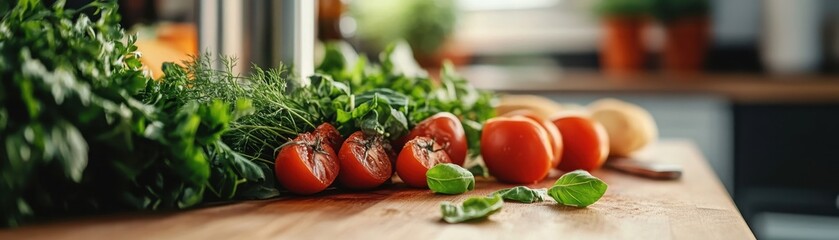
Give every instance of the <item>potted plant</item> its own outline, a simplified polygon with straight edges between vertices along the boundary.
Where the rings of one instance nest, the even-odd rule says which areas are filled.
[[[455,62],[460,62],[459,54],[463,51],[462,46],[454,46],[450,38],[454,30],[458,11],[455,0],[405,0],[401,1],[383,0],[354,0],[350,10],[357,23],[358,37],[363,43],[362,50],[378,53],[387,46],[397,41],[406,40],[411,47],[415,58],[421,66],[427,69],[436,69],[442,66],[443,59],[454,58]]]
[[[605,72],[612,75],[625,75],[640,72],[644,66],[646,53],[643,42],[642,35],[642,31],[647,22],[649,11],[649,0],[601,0],[596,7],[596,11],[602,20],[604,31],[604,35],[601,48],[601,64]]]
[[[664,49],[662,53],[662,65],[665,71],[673,73],[687,74],[699,72],[703,65],[705,56],[709,42],[709,2],[706,0],[653,0],[652,7],[652,14],[664,25],[665,31],[665,42]]]

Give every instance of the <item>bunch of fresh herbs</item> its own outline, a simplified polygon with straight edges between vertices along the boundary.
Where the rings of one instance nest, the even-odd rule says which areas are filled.
[[[381,65],[368,64],[363,59],[351,67],[333,44],[328,44],[326,57],[318,69],[318,74],[310,77],[310,84],[304,85],[283,67],[266,70],[253,66],[250,74],[234,75],[231,70],[236,62],[232,59],[223,57],[215,59],[209,53],[181,64],[167,63],[163,67],[165,75],[160,81],[172,85],[175,92],[166,95],[173,96],[173,101],[187,102],[192,101],[207,102],[217,98],[235,107],[241,99],[248,99],[254,110],[252,114],[242,116],[231,122],[230,129],[222,137],[223,141],[247,158],[261,165],[265,174],[271,173],[277,148],[295,137],[299,133],[311,131],[318,125],[325,122],[335,125],[344,137],[358,130],[371,134],[378,134],[393,140],[404,135],[420,121],[439,112],[450,112],[461,116],[473,152],[477,154],[481,123],[495,114],[491,105],[494,95],[474,89],[466,80],[456,75],[451,67],[444,70],[441,82],[436,82],[428,78],[399,74],[394,68],[390,51],[383,52]],[[219,70],[213,68],[218,63],[225,67]]]
[[[167,88],[161,95],[171,97],[165,101],[180,105],[189,102],[209,103],[215,99],[219,99],[237,109],[244,103],[253,108],[253,112],[238,117],[230,123],[230,128],[222,136],[223,141],[234,150],[246,158],[257,163],[263,169],[263,173],[273,175],[274,160],[278,148],[301,133],[311,131],[319,124],[327,122],[334,124],[345,137],[358,130],[371,134],[376,134],[391,138],[400,137],[408,132],[407,111],[408,97],[400,93],[387,89],[373,89],[352,95],[349,86],[343,83],[334,81],[327,75],[310,76],[310,84],[304,85],[298,81],[283,67],[266,70],[254,66],[249,75],[233,75],[231,70],[235,63],[233,59],[222,57],[215,59],[208,53],[179,65],[172,63],[163,64],[165,76],[159,82]],[[212,68],[217,60],[226,68],[220,70]],[[271,197],[266,194],[259,194],[255,197]],[[265,182],[262,189],[269,189],[269,185]]]
[[[49,7],[37,0],[19,0],[16,4],[0,3],[0,136],[4,143],[0,148],[0,211],[5,217],[2,225],[14,226],[29,218],[136,209],[165,209],[190,207],[207,200],[270,198],[279,194],[273,179],[273,162],[277,148],[302,132],[310,131],[323,122],[333,123],[345,136],[358,130],[395,139],[404,135],[418,122],[436,113],[446,111],[460,116],[465,126],[473,153],[477,153],[481,122],[493,116],[492,94],[476,90],[454,73],[450,66],[444,69],[441,81],[396,73],[388,51],[382,54],[381,65],[357,64],[349,67],[342,55],[329,56],[308,85],[301,84],[284,68],[263,69],[256,67],[247,76],[233,75],[235,60],[228,58],[212,59],[208,53],[182,64],[166,63],[163,67],[165,76],[157,81],[151,79],[140,62],[133,36],[126,36],[120,26],[115,2],[97,1],[80,10],[64,9],[62,0]],[[215,69],[215,61],[220,61],[224,69]]]
[[[470,155],[475,156],[480,153],[480,134],[482,123],[496,115],[493,105],[497,98],[492,92],[479,90],[470,85],[468,81],[456,73],[452,64],[444,64],[438,81],[425,76],[409,76],[396,69],[393,57],[394,44],[379,55],[379,65],[370,64],[363,56],[353,63],[348,61],[339,44],[334,42],[325,44],[325,51],[324,60],[316,70],[320,73],[332,76],[335,81],[347,84],[356,93],[368,91],[375,89],[390,89],[408,97],[407,112],[409,129],[421,121],[439,112],[449,112],[459,116],[466,132]]]
[[[126,36],[120,26],[116,3],[112,1],[96,1],[79,10],[65,9],[63,0],[49,7],[37,0],[21,0],[14,3],[0,2],[0,138],[4,140],[0,150],[0,211],[3,217],[2,226],[16,226],[29,219],[120,210],[185,208],[201,203],[206,195],[222,199],[230,198],[240,182],[260,182],[267,178],[257,167],[223,144],[220,137],[237,114],[247,112],[245,105],[237,105],[235,109],[228,103],[220,101],[183,101],[173,105],[166,86],[151,82],[139,59],[133,36]]]

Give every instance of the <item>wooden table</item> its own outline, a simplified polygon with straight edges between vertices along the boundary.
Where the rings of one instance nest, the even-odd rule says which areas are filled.
[[[359,193],[326,193],[316,196],[245,202],[172,213],[118,215],[69,220],[0,231],[0,239],[257,239],[269,238],[290,239],[576,239],[754,239],[753,235],[728,195],[695,146],[691,142],[670,140],[661,142],[643,152],[640,156],[650,159],[681,162],[685,169],[682,179],[674,181],[650,180],[605,169],[592,173],[610,184],[607,193],[599,202],[587,208],[560,207],[553,200],[534,204],[506,203],[500,212],[481,222],[461,224],[446,224],[440,220],[439,201],[461,201],[471,195],[484,195],[500,188],[511,186],[480,178],[474,191],[458,196],[435,195],[426,190],[407,189],[400,184],[375,191]],[[551,185],[558,174],[553,172],[551,178],[530,187],[546,187]]]

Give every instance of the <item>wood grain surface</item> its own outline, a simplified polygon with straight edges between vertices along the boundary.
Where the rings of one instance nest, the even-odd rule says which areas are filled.
[[[536,204],[505,203],[501,211],[485,221],[461,224],[448,224],[440,221],[439,202],[444,201],[461,201],[472,195],[485,195],[495,190],[513,186],[498,183],[490,179],[479,179],[475,191],[456,196],[435,195],[426,190],[409,189],[400,183],[374,191],[353,193],[331,192],[314,196],[243,202],[170,213],[140,213],[70,219],[0,231],[0,239],[483,239],[755,239],[753,235],[719,181],[695,146],[689,142],[669,140],[660,142],[644,151],[641,158],[659,161],[681,162],[685,169],[682,179],[674,181],[651,180],[604,169],[592,173],[610,184],[606,194],[600,201],[587,208],[560,207],[552,200]],[[552,172],[551,177],[530,187],[549,187],[560,174]]]

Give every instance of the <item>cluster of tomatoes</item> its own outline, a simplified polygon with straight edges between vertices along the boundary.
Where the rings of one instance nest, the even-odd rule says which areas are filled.
[[[558,115],[549,120],[541,117],[530,111],[520,110],[507,113],[502,116],[488,120],[483,127],[481,139],[481,155],[490,174],[498,180],[503,182],[524,184],[537,182],[545,178],[553,167],[565,171],[571,171],[580,169],[591,171],[599,168],[604,162],[609,152],[609,140],[605,129],[601,124],[582,114],[569,113]]]
[[[344,140],[336,128],[327,123],[320,125],[311,133],[303,133],[281,148],[275,161],[275,171],[278,182],[289,191],[299,194],[312,194],[325,190],[337,179],[340,186],[350,189],[371,189],[379,186],[390,180],[394,172],[410,187],[427,188],[426,173],[429,168],[441,163],[464,164],[467,153],[467,142],[465,132],[459,119],[451,113],[439,113],[421,122],[406,136],[391,142],[378,135],[371,135],[357,131]],[[533,183],[544,179],[552,168],[568,171],[580,169],[591,171],[601,167],[609,151],[608,139],[605,129],[598,123],[583,115],[566,114],[548,120],[528,111],[514,111],[487,121],[483,128],[481,138],[481,155],[490,174],[500,181],[511,183]]]
[[[282,147],[275,160],[275,172],[277,180],[285,189],[298,194],[313,194],[324,190],[337,180],[340,186],[350,189],[371,189],[382,185],[392,177],[394,170],[405,184],[415,187],[427,187],[425,175],[428,169],[439,163],[454,163],[462,166],[466,159],[467,145],[465,133],[459,119],[450,113],[439,113],[421,122],[406,136],[391,143],[379,135],[363,133],[359,131],[352,134],[344,140],[335,127],[327,123],[320,125],[312,133],[303,133]]]

